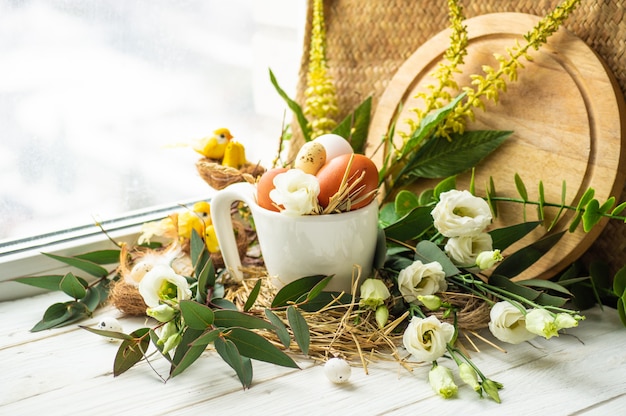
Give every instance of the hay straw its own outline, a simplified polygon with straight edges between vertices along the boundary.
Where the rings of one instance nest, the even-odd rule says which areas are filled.
[[[354,364],[360,364],[367,375],[369,363],[380,360],[387,361],[394,361],[410,371],[417,363],[406,361],[407,354],[401,355],[399,348],[402,344],[402,327],[409,317],[408,311],[397,317],[393,318],[381,329],[376,322],[374,311],[359,309],[354,295],[348,304],[332,302],[316,312],[301,311],[309,327],[310,337],[309,358],[322,362],[334,357],[341,357]],[[479,348],[468,337],[472,335],[503,351],[475,332],[486,327],[489,312],[489,305],[474,296],[461,293],[445,292],[441,297],[458,308],[458,322],[459,328],[476,352]],[[226,283],[226,298],[234,302],[239,308],[243,307],[258,279],[267,280],[269,277],[262,267],[257,268],[242,268],[245,278],[241,283],[233,284]],[[254,306],[249,312],[264,317],[264,308],[270,308],[271,302],[277,291],[267,282],[262,283],[262,288]],[[271,332],[263,332],[264,337],[278,347],[284,348],[276,335]],[[272,311],[289,327],[285,311],[276,309]],[[297,346],[291,345],[288,353],[299,354]],[[463,345],[458,346],[465,349]]]

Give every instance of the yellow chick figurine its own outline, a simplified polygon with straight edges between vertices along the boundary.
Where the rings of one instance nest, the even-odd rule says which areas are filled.
[[[193,149],[205,157],[212,159],[216,159],[221,160],[224,156],[226,147],[233,137],[229,130],[226,128],[219,128],[213,132],[213,136],[203,138],[193,145]]]
[[[211,224],[210,209],[210,204],[205,201],[201,201],[194,204],[191,211],[186,211],[179,214],[178,219],[178,233],[181,238],[189,239],[191,238],[192,230],[195,229],[201,237],[206,227]]]

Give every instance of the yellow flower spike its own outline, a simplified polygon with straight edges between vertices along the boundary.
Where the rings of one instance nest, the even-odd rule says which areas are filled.
[[[220,248],[215,232],[214,226],[211,224],[206,227],[205,232],[205,243],[207,248],[210,253],[216,253],[220,252]]]
[[[240,169],[246,162],[245,149],[241,143],[231,140],[226,146],[224,153],[224,156],[222,161],[222,165],[231,167],[236,169]]]
[[[337,124],[334,118],[338,113],[336,90],[331,77],[328,73],[328,68],[326,60],[326,36],[324,23],[323,0],[314,0],[313,5],[312,31],[307,80],[308,86],[305,92],[305,103],[304,114],[309,117],[309,122],[311,130],[311,139],[330,132]]]

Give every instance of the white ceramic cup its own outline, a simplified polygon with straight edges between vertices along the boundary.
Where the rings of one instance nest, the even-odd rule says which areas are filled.
[[[237,248],[231,220],[231,204],[236,201],[241,201],[248,205],[252,213],[261,251],[268,274],[273,285],[279,288],[299,278],[311,275],[335,275],[324,290],[352,292],[352,279],[356,264],[361,268],[361,281],[368,277],[372,270],[378,231],[378,204],[375,200],[366,207],[346,213],[292,217],[260,207],[256,201],[256,187],[248,183],[235,183],[217,192],[211,202],[211,216],[225,265],[231,276],[242,281],[241,262]]]

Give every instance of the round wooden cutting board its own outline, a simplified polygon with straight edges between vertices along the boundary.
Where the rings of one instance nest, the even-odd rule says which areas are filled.
[[[581,40],[562,28],[538,51],[531,50],[532,62],[521,59],[524,68],[519,69],[517,82],[507,81],[507,91],[501,93],[498,105],[488,102],[486,112],[476,109],[476,121],[468,125],[468,130],[488,129],[509,130],[515,132],[495,152],[479,163],[476,172],[476,193],[484,196],[489,177],[493,177],[498,196],[520,197],[515,188],[514,175],[518,173],[526,185],[530,199],[537,201],[539,181],[543,182],[546,201],[560,203],[563,180],[567,190],[566,202],[574,206],[588,186],[595,189],[595,197],[602,203],[611,196],[620,196],[625,180],[623,138],[626,131],[626,114],[624,98],[612,76],[594,52]],[[367,149],[374,149],[396,120],[396,130],[408,132],[406,120],[414,116],[410,110],[423,104],[413,97],[435,82],[431,76],[449,45],[450,30],[438,34],[419,48],[400,68],[381,96],[371,123]],[[530,31],[540,19],[536,16],[516,13],[495,13],[466,20],[469,40],[468,53],[457,79],[460,86],[470,85],[470,74],[483,74],[481,67],[486,64],[498,69],[494,53],[507,56],[506,49],[525,42],[523,35]],[[587,234],[580,227],[575,233],[567,233],[539,262],[515,279],[550,278],[581,256],[598,236],[606,222],[604,221]],[[524,210],[521,204],[499,203],[495,228],[524,221]],[[534,241],[546,235],[546,228],[540,227],[512,249]],[[573,215],[570,211],[551,232],[566,230]],[[469,184],[469,173],[457,178],[457,186],[460,190]],[[532,206],[527,206],[526,220],[537,220],[537,210]],[[432,186],[432,182],[423,181],[415,185],[415,191]],[[384,153],[380,150],[371,157],[380,165]],[[401,138],[395,137],[395,143],[401,143]]]

